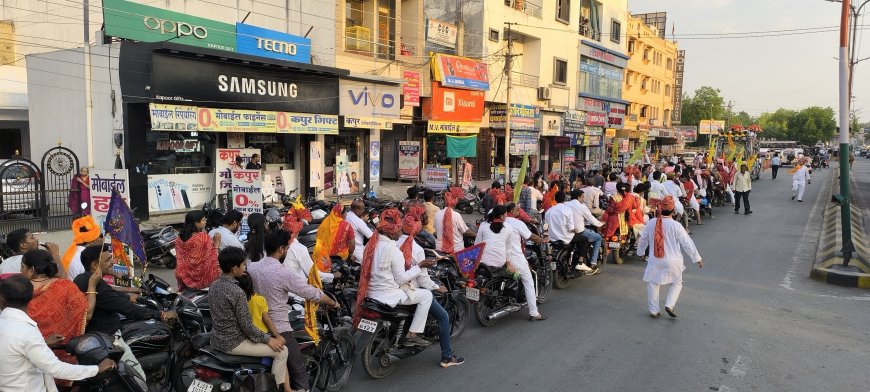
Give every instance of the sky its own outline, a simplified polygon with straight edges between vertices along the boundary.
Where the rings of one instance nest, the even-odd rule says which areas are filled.
[[[675,32],[679,49],[686,50],[684,92],[693,95],[695,90],[703,85],[719,88],[727,103],[731,99],[735,111],[742,110],[755,115],[781,108],[800,109],[811,106],[831,107],[838,113],[838,65],[839,27],[841,4],[820,0],[628,0],[630,13],[667,12],[667,38],[671,40],[671,29]],[[853,110],[858,110],[858,116],[862,123],[870,119],[870,60],[856,64],[853,91],[855,98]],[[727,34],[762,31],[806,29],[829,26],[828,31],[799,34],[809,30],[779,32],[782,36],[758,38],[723,39],[721,35],[712,39],[689,39],[689,34]],[[862,46],[862,31],[858,29],[856,59],[870,57],[870,35]],[[860,12],[870,14],[870,3]],[[869,23],[859,16],[858,25]],[[853,0],[857,7],[864,0]]]

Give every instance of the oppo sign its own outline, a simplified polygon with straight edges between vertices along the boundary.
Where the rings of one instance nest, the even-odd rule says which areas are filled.
[[[208,37],[208,31],[205,27],[199,26],[194,26],[188,23],[169,20],[165,19],[161,19],[154,17],[147,16],[143,18],[144,27],[149,30],[158,31],[162,34],[172,34],[178,37],[193,36],[199,39],[204,39]]]

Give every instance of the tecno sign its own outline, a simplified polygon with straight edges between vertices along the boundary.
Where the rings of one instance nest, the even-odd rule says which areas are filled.
[[[401,104],[400,95],[400,85],[393,85],[379,84],[345,80],[340,80],[340,114],[348,116],[392,118],[398,118]]]
[[[171,34],[177,37],[193,36],[199,39],[206,39],[208,36],[208,30],[202,26],[197,26],[184,22],[175,21],[149,16],[143,17],[143,22],[146,29],[154,31],[158,31],[162,34]]]

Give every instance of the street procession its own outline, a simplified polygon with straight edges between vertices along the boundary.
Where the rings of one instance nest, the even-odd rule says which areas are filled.
[[[0,341],[0,391],[186,392],[429,391],[490,389],[504,391],[818,391],[866,391],[870,313],[870,133],[860,114],[868,82],[858,66],[864,2],[800,0],[789,9],[733,1],[568,0],[344,0],[219,2],[212,0],[37,0],[0,4]]]

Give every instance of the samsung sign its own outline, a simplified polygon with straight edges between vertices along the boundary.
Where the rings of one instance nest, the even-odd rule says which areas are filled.
[[[236,33],[237,51],[240,53],[303,63],[311,63],[311,40],[307,38],[297,36],[246,24],[236,23]]]

